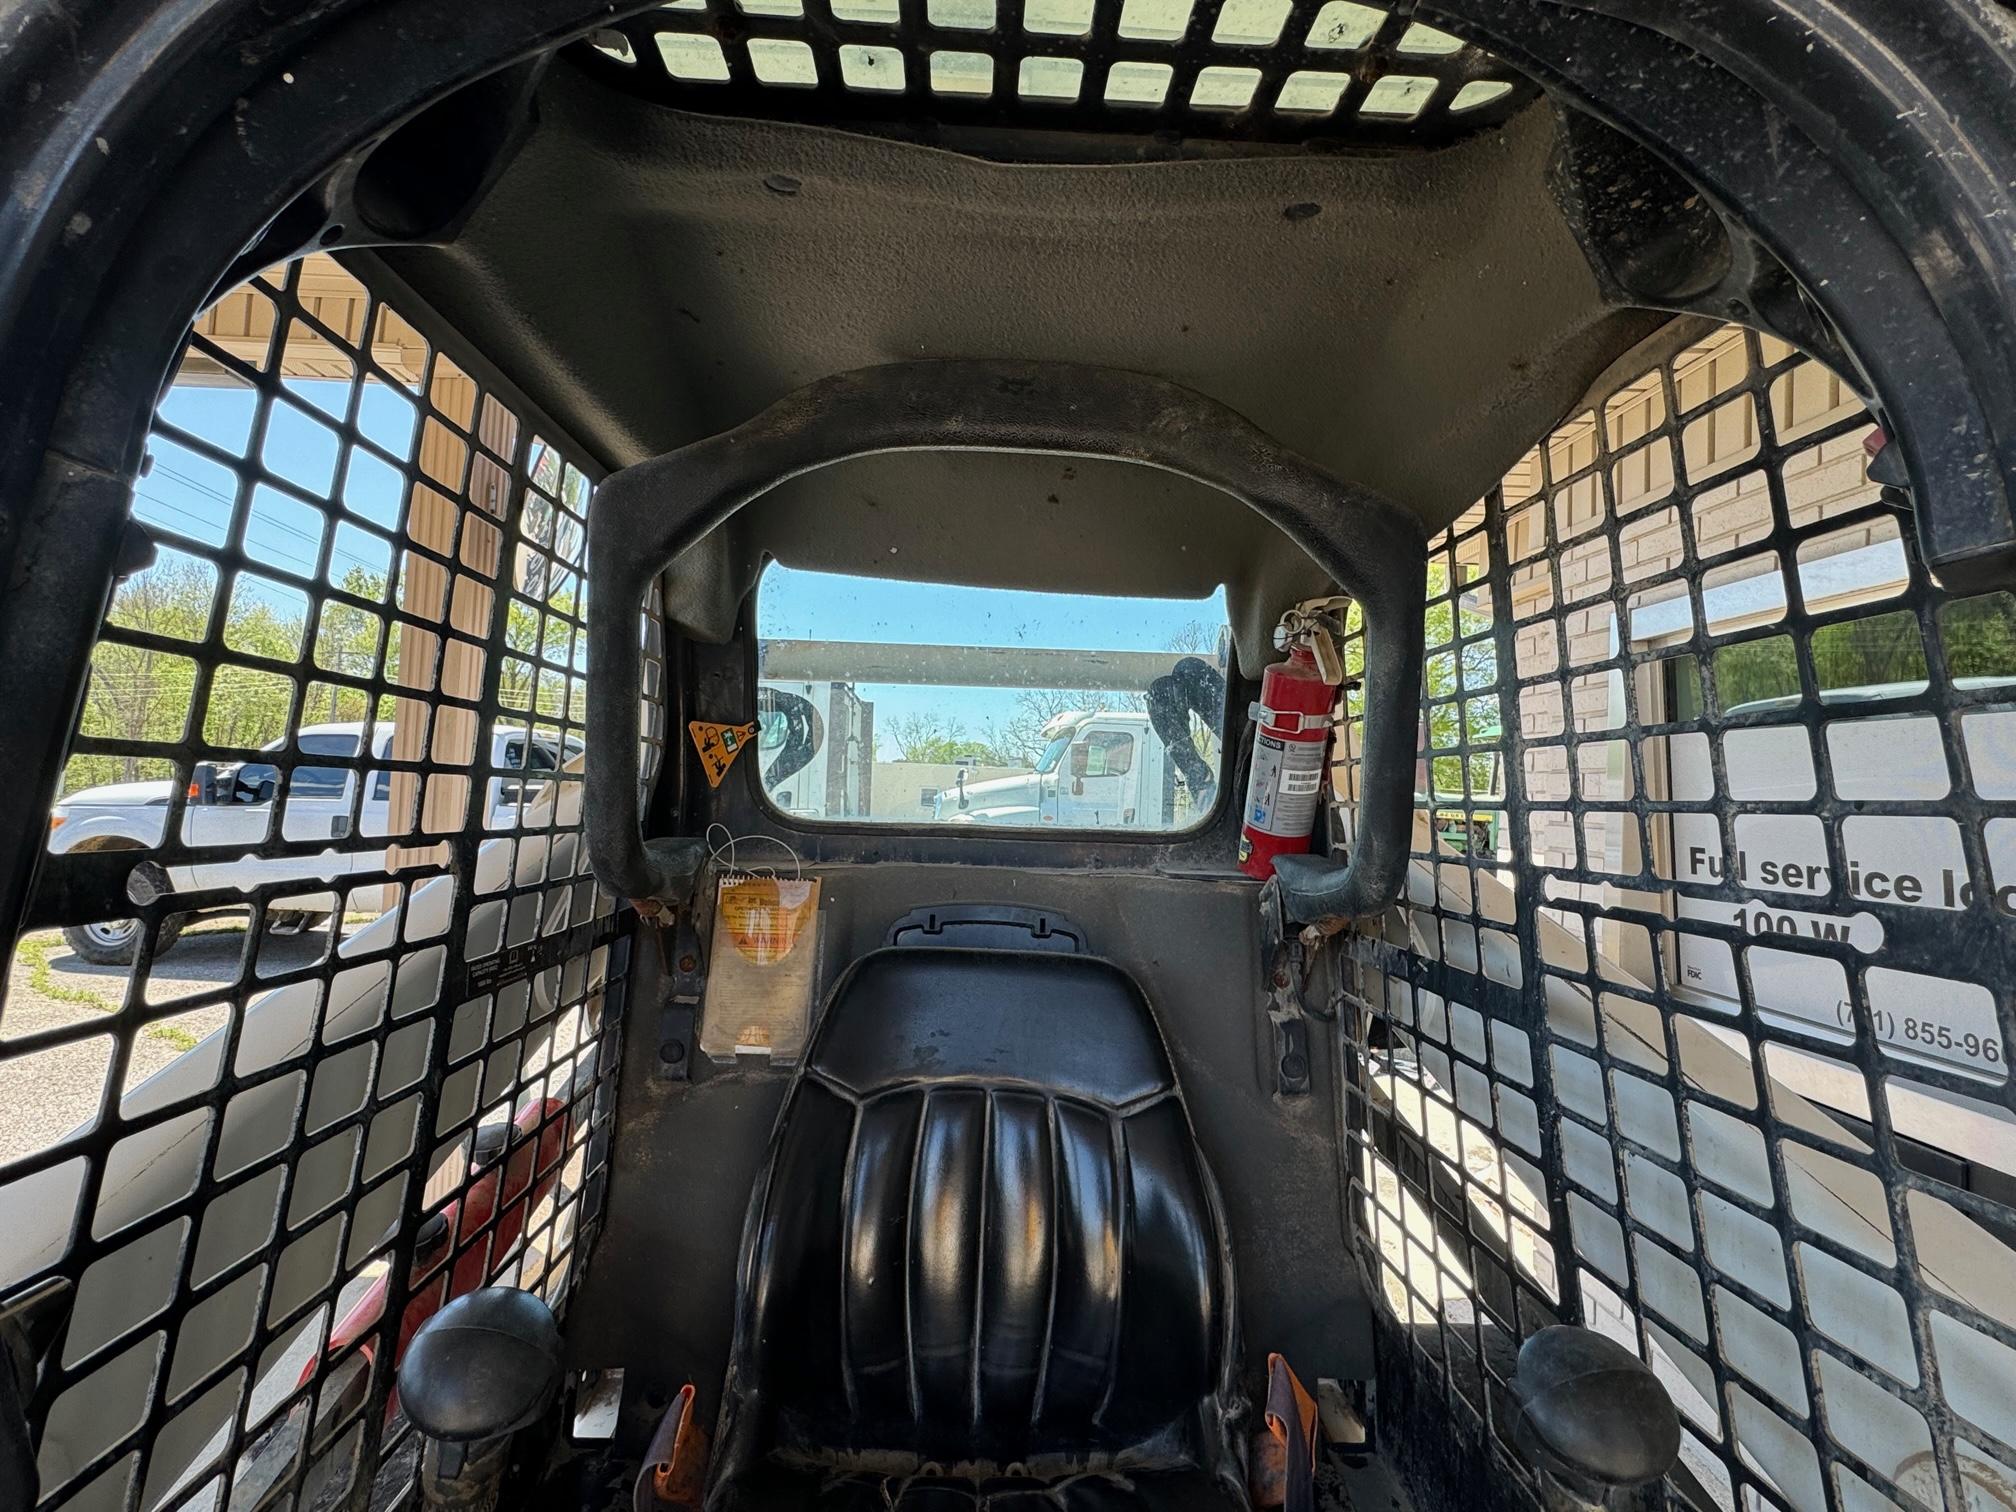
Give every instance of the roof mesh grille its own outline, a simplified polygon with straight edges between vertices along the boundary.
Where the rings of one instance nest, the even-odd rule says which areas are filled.
[[[1347,0],[677,0],[593,35],[577,52],[601,77],[666,103],[709,113],[911,129],[978,127],[1286,144],[1438,144],[1505,121],[1536,94],[1533,86],[1491,55],[1399,11]]]

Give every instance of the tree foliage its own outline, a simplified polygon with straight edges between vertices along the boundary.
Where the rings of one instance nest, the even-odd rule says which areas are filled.
[[[1930,677],[1923,630],[1915,611],[1897,609],[1830,624],[1814,631],[1808,644],[1815,684],[1820,694],[1922,683]],[[2016,676],[2016,597],[2001,591],[1947,604],[1936,617],[1949,675],[1955,679],[2008,679]],[[1803,686],[1793,639],[1788,635],[1774,635],[1718,646],[1713,659],[1717,695],[1723,711],[1762,701],[1799,696]],[[1676,669],[1678,718],[1696,717],[1702,703],[1697,665],[1684,659]]]
[[[222,640],[232,659],[217,666],[198,705],[196,653],[210,631],[220,598],[217,568],[193,556],[164,550],[155,564],[118,585],[106,623],[155,640],[189,643],[190,655],[106,638],[95,647],[79,731],[89,736],[141,745],[174,743],[192,734],[223,750],[258,748],[305,724],[365,721],[372,716],[373,696],[356,685],[376,679],[398,687],[403,635],[398,621],[348,600],[384,604],[388,580],[360,565],[352,565],[339,584],[347,599],[325,597],[315,621],[312,647],[304,647],[309,604],[305,594],[238,589],[223,610]],[[543,580],[529,586],[568,619],[542,614],[540,605],[505,593],[505,654],[496,670],[501,705],[550,718],[579,718],[585,648],[577,644],[569,622],[580,614],[579,578],[566,570],[551,587]],[[63,795],[102,784],[174,776],[170,760],[138,754],[77,756],[65,767]],[[377,698],[379,718],[392,718],[396,699],[388,693]],[[295,710],[296,670],[306,648],[301,707]]]
[[[1503,794],[1500,779],[1502,715],[1497,691],[1498,672],[1495,640],[1487,634],[1491,617],[1465,601],[1464,586],[1451,596],[1449,569],[1439,556],[1430,567],[1425,625],[1424,687],[1427,698],[1426,732],[1433,795],[1437,800],[1462,802],[1465,796],[1480,798]],[[1354,649],[1362,671],[1362,638]],[[1458,635],[1482,637],[1457,645]]]
[[[196,705],[197,662],[192,656],[105,639],[94,650],[80,729],[84,734],[139,744],[176,742],[194,729],[206,742],[223,747],[255,747],[284,735],[293,720],[294,683],[284,672],[260,670],[257,662],[292,663],[300,655],[304,623],[285,601],[241,590],[226,607],[222,636],[227,649],[246,660],[217,667],[199,709]],[[166,552],[156,565],[127,579],[116,591],[107,616],[110,624],[166,640],[198,643],[208,635],[218,598],[216,569],[191,557]],[[169,763],[137,754],[75,757],[65,772],[64,792],[104,783],[170,775]]]
[[[888,733],[900,761],[919,763],[950,764],[960,760],[972,759],[988,765],[1010,765],[990,741],[969,736],[960,721],[947,719],[934,713],[920,711],[898,717],[890,722]]]

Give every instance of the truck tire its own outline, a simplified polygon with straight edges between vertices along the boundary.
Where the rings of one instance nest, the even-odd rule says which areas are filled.
[[[134,958],[142,932],[139,920],[128,919],[65,927],[62,932],[66,942],[78,957],[92,964],[104,966],[129,965]],[[187,921],[187,916],[177,915],[165,921],[159,933],[155,949],[156,958],[163,955],[175,944]],[[134,841],[113,836],[84,841],[78,848],[79,852],[115,850],[138,852],[146,848]]]
[[[95,965],[114,966],[131,964],[143,932],[138,920],[129,920],[65,927],[62,932],[66,942],[78,957]],[[157,958],[163,955],[175,944],[185,924],[185,916],[175,916],[164,922],[157,937],[155,952]]]

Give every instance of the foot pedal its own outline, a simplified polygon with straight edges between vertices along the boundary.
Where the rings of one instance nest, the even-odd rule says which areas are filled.
[[[1280,1508],[1282,1512],[1314,1512],[1318,1413],[1318,1403],[1303,1386],[1283,1356],[1277,1353],[1268,1356],[1268,1387],[1264,1410],[1264,1430],[1255,1434],[1252,1495],[1256,1507]]]
[[[709,1438],[696,1422],[694,1409],[695,1387],[689,1382],[676,1393],[649,1445],[633,1491],[633,1512],[696,1512],[703,1502]]]

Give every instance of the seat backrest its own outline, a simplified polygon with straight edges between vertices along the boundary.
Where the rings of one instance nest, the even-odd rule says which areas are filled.
[[[905,947],[865,956],[834,990],[783,1111],[745,1233],[736,1334],[717,1467],[725,1472],[774,1452],[793,1460],[877,1468],[924,1462],[1045,1473],[1119,1462],[1138,1468],[1217,1463],[1236,1347],[1231,1270],[1220,1208],[1148,1004],[1128,975],[1104,960],[1061,954]]]

